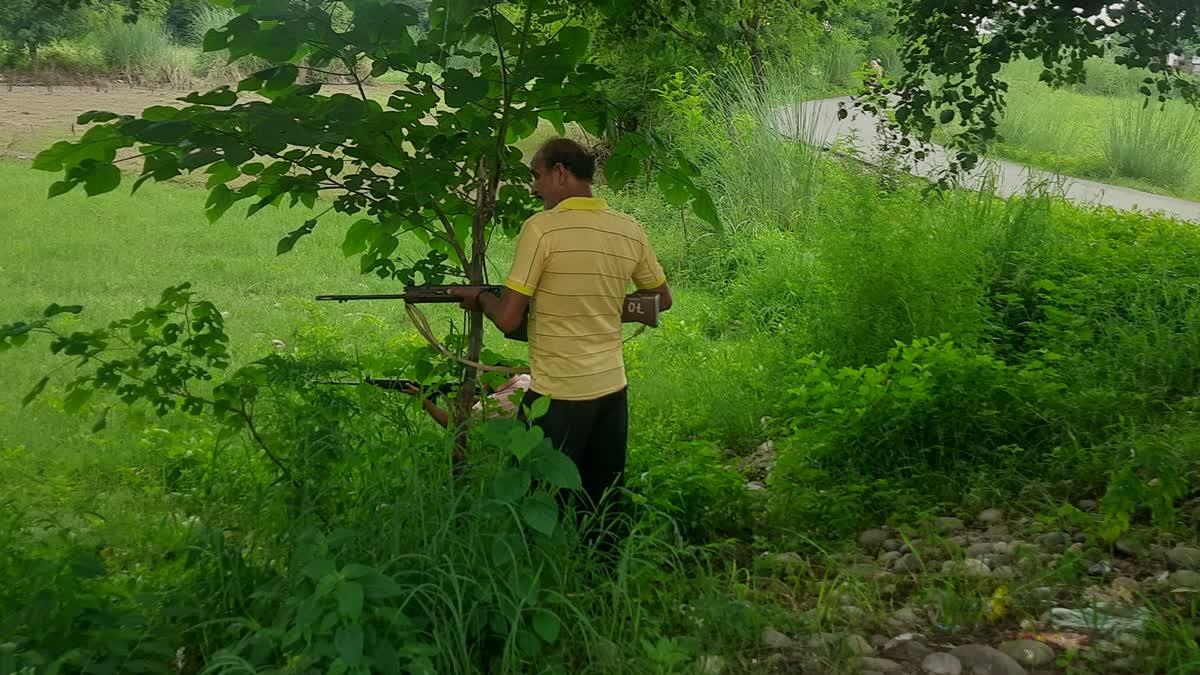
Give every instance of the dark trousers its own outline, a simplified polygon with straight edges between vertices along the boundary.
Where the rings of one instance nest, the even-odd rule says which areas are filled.
[[[575,502],[577,513],[582,518],[599,510],[601,517],[596,524],[610,534],[603,539],[611,541],[601,548],[611,551],[612,538],[620,538],[623,507],[620,491],[624,484],[628,429],[628,390],[624,389],[597,399],[582,401],[552,400],[547,414],[533,422],[557,448],[566,454],[576,466],[582,479],[583,499]],[[526,409],[542,395],[529,389],[522,403],[522,410]]]

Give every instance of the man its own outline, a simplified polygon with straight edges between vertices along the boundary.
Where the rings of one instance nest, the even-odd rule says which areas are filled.
[[[517,374],[492,392],[486,384],[482,385],[484,397],[474,403],[472,409],[473,413],[481,417],[485,414],[489,417],[512,417],[518,415],[517,404],[514,399],[520,401],[530,388],[531,378],[526,374]],[[422,397],[422,405],[431,418],[443,427],[449,427],[449,413],[434,402],[432,397]],[[408,384],[400,390],[409,395],[422,396],[422,390],[415,384]]]
[[[562,138],[548,141],[532,158],[532,194],[543,202],[545,210],[526,221],[520,233],[510,273],[501,296],[458,288],[465,309],[481,309],[505,333],[517,328],[529,308],[528,341],[532,381],[522,407],[545,395],[552,400],[547,414],[534,422],[577,465],[588,501],[583,511],[596,507],[607,489],[622,486],[626,457],[628,415],[621,319],[623,300],[631,281],[640,289],[658,291],[662,311],[671,307],[672,297],[662,269],[641,225],[634,218],[609,208],[604,200],[593,197],[594,158],[577,142]]]

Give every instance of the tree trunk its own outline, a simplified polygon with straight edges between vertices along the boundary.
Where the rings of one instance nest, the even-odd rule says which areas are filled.
[[[485,280],[486,229],[495,208],[495,195],[489,175],[489,165],[487,158],[481,157],[478,164],[478,182],[474,218],[472,225],[472,247],[466,271],[470,285],[482,285]],[[468,442],[468,434],[471,411],[476,397],[478,373],[475,368],[467,367],[453,417],[455,428],[455,441],[454,460],[457,465],[465,460]],[[476,311],[469,314],[467,360],[478,362],[481,357],[485,324],[483,312]]]
[[[27,48],[29,53],[30,59],[31,64],[36,64],[38,61],[38,43],[32,40],[27,42]]]

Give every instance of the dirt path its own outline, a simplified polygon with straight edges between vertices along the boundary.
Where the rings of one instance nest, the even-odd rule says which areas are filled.
[[[1048,184],[1054,186],[1068,199],[1083,205],[1103,205],[1122,210],[1158,212],[1186,221],[1200,223],[1200,203],[1140,191],[1059,174],[1001,160],[987,160],[966,178],[967,184],[976,189],[986,185],[994,176],[996,192],[1005,196],[1024,194],[1031,184]],[[867,160],[877,159],[880,153],[874,118],[861,113],[840,121],[837,115],[839,103],[850,103],[851,99],[844,97],[809,102],[778,111],[776,123],[781,132],[794,138],[803,136],[812,143],[826,146],[839,140],[852,146]],[[934,146],[934,150],[926,160],[918,164],[912,171],[916,176],[929,177],[937,175],[949,163],[946,154],[940,146]]]
[[[74,124],[79,115],[90,110],[103,110],[123,114],[138,114],[148,107],[156,105],[186,106],[177,99],[194,90],[150,89],[133,87],[117,83],[83,86],[14,86],[0,85],[0,157],[30,160],[39,152],[58,140],[78,138],[86,129]],[[385,96],[393,88],[376,86],[367,91],[369,96]],[[325,85],[323,91],[342,89],[343,85]]]

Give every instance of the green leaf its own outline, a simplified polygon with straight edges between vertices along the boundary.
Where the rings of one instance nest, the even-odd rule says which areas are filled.
[[[68,393],[64,400],[64,410],[68,413],[73,413],[78,412],[94,393],[93,389],[85,388],[81,386],[77,386]]]
[[[254,38],[252,54],[272,63],[280,63],[290,60],[295,54],[299,47],[299,40],[288,22],[281,22],[271,29],[259,31]]]
[[[187,120],[170,120],[152,123],[136,134],[139,141],[154,145],[175,145],[184,139],[193,129],[193,123]]]
[[[564,453],[556,449],[549,448],[532,462],[532,468],[536,476],[559,488],[574,490],[582,487],[581,479],[575,463]]]
[[[511,430],[508,442],[508,449],[517,459],[522,460],[527,456],[540,444],[545,440],[544,432],[537,426],[529,428],[515,428]]]
[[[118,187],[121,181],[121,174],[119,168],[112,164],[94,164],[87,174],[84,186],[87,196],[94,196],[110,192]]]
[[[532,421],[542,418],[548,413],[551,405],[551,399],[547,396],[543,396],[534,400],[529,410],[528,419]]]
[[[376,221],[365,219],[356,222],[348,229],[341,247],[343,254],[348,257],[364,252],[374,240],[380,231],[380,225]]]
[[[202,42],[202,48],[203,52],[213,52],[225,49],[228,43],[229,37],[229,32],[221,29],[211,29],[205,33]]]
[[[666,172],[659,172],[656,177],[656,183],[660,192],[670,205],[674,207],[680,207],[686,204],[692,196],[692,186],[670,173]]]
[[[489,88],[489,82],[484,78],[475,76],[469,71],[461,69],[451,69],[446,71],[443,76],[445,92],[445,104],[453,108],[461,109],[473,102],[478,102],[487,96]]]
[[[552,613],[546,610],[536,610],[532,619],[532,623],[534,630],[542,640],[549,644],[554,643],[557,639],[561,626],[560,620]]]
[[[954,119],[955,115],[954,111],[950,109],[946,109],[941,112],[940,117],[940,123],[944,125],[950,123]]]
[[[64,313],[77,314],[81,313],[83,309],[83,305],[70,305],[64,306],[56,303],[53,303],[44,310],[43,315],[44,317],[49,318]]]
[[[111,112],[101,111],[89,111],[80,115],[77,119],[77,124],[84,125],[95,123],[100,123],[112,121],[120,117],[116,114]]]
[[[327,576],[336,575],[337,569],[333,561],[325,559],[315,559],[308,562],[302,570],[302,573],[311,580],[317,581]]]
[[[48,199],[50,199],[68,193],[78,185],[78,181],[57,181],[51,185],[48,191]]]
[[[219,88],[202,94],[198,92],[194,92],[179,99],[185,102],[199,105],[222,106],[233,106],[237,101],[237,93],[233,91],[227,86],[223,86]]]
[[[503,502],[510,503],[520,500],[528,491],[531,485],[531,477],[528,471],[520,468],[510,467],[500,471],[492,480],[492,490],[496,499]]]
[[[627,183],[638,175],[640,171],[640,163],[637,158],[629,154],[614,154],[607,159],[603,166],[603,174],[610,187],[616,191],[621,190]]]
[[[590,40],[590,34],[588,30],[581,26],[574,25],[565,27],[558,33],[558,41],[563,47],[565,61],[572,65],[579,62],[586,55]]]
[[[372,571],[360,579],[366,599],[386,599],[398,597],[405,593],[405,588],[392,578],[376,571]]]
[[[363,606],[364,594],[364,589],[359,583],[352,581],[347,581],[342,584],[338,590],[337,595],[338,610],[342,615],[356,620],[361,614]]]
[[[712,225],[720,232],[723,228],[717,209],[708,191],[701,188],[696,188],[693,193],[692,209],[697,216],[704,221]]]
[[[28,405],[39,396],[46,386],[50,378],[49,376],[45,376],[22,398],[22,408]]]
[[[545,493],[540,492],[529,496],[522,502],[521,513],[526,523],[534,530],[547,536],[553,533],[557,525],[558,511],[557,505],[552,497]]]
[[[336,633],[334,641],[339,656],[351,665],[356,665],[361,661],[363,654],[363,645],[364,639],[362,627],[357,623],[352,623],[341,626]]]
[[[278,242],[277,247],[277,255],[282,255],[291,251],[299,239],[312,233],[317,223],[316,219],[306,221],[301,227],[289,233]]]

